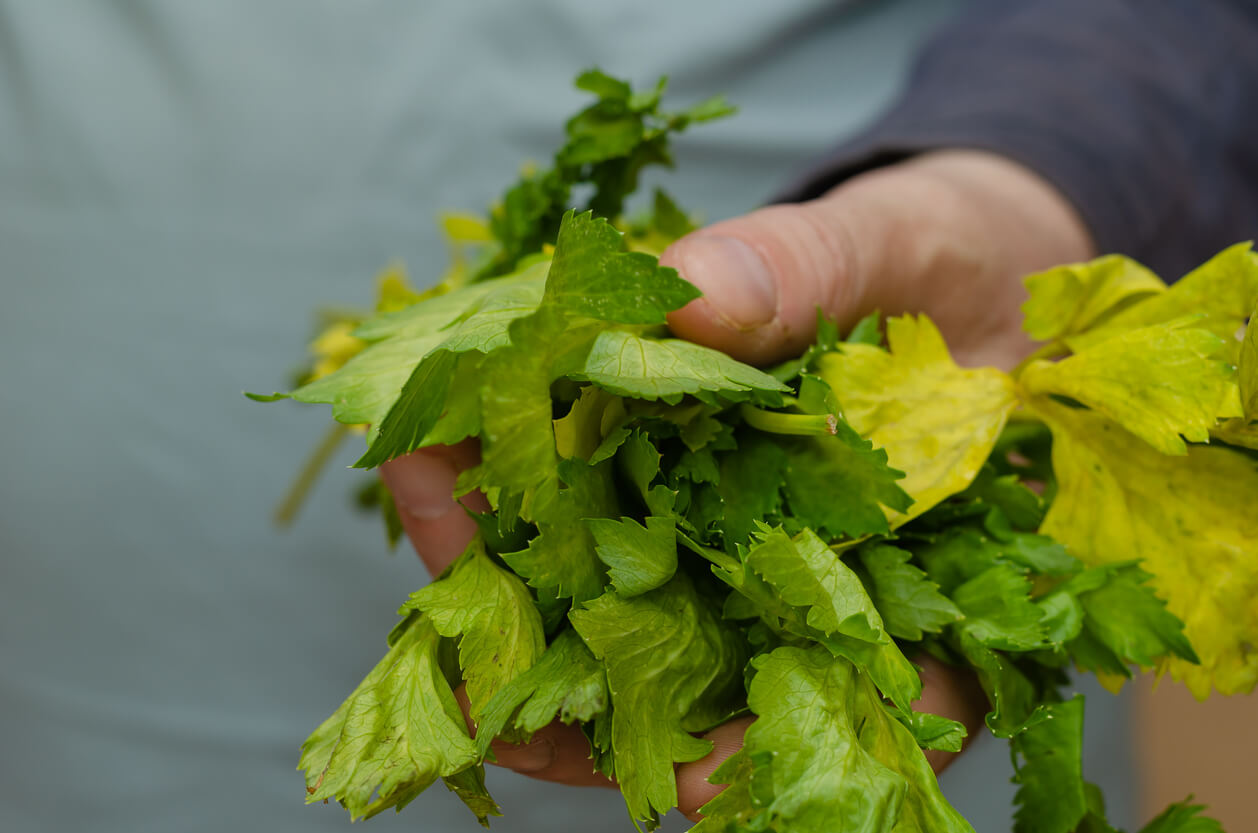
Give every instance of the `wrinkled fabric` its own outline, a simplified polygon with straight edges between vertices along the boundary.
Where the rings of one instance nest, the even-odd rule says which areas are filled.
[[[885,115],[861,134],[842,143],[784,196],[790,198],[813,197],[854,172],[939,147],[966,147],[994,151],[1028,166],[1057,187],[1077,208],[1101,252],[1119,252],[1140,260],[1171,281],[1227,246],[1258,236],[1258,41],[1258,3],[1253,0],[986,0],[972,5],[926,46],[917,60],[905,91]]]

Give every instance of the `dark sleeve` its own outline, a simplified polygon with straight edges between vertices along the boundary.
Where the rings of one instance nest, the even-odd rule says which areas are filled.
[[[1230,244],[1258,236],[1258,0],[997,0],[976,3],[924,47],[903,94],[883,118],[829,155],[789,193],[792,200],[816,196],[850,175],[931,149],[962,147],[993,151],[1024,164],[1054,184],[1079,210],[1101,252],[1120,252],[1139,259],[1170,279]]]

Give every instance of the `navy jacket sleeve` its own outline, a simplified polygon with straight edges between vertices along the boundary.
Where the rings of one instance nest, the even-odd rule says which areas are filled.
[[[1229,244],[1258,237],[1258,0],[997,0],[976,3],[926,45],[899,100],[882,119],[828,156],[789,195],[796,200],[815,196],[854,173],[931,149],[961,147],[991,150],[1020,162],[1052,182],[1079,210],[1101,251],[1135,256],[1170,280]]]

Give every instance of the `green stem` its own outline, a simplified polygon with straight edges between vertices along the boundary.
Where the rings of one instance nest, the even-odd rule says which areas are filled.
[[[296,517],[310,490],[348,432],[348,426],[338,423],[334,423],[310,454],[273,513],[273,522],[282,527],[289,526]]]
[[[768,433],[805,436],[832,435],[837,434],[837,418],[832,414],[794,414],[769,411],[744,404],[740,406],[739,412],[745,422],[752,427]]]

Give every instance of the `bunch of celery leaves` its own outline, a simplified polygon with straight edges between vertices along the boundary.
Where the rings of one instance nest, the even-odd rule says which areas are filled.
[[[1009,742],[1016,768],[1016,833],[1111,832],[1100,793],[1081,773],[1083,697],[1067,697],[1071,669],[1095,673],[1113,688],[1141,668],[1169,673],[1201,696],[1252,690],[1258,667],[1258,323],[1243,328],[1258,302],[1258,259],[1246,244],[1230,248],[1170,287],[1136,262],[1115,255],[1030,276],[1024,329],[1045,346],[1013,372],[959,367],[927,317],[866,318],[844,337],[822,317],[815,344],[800,358],[763,370],[669,335],[665,317],[700,294],[654,255],[694,226],[662,191],[645,216],[621,219],[644,166],[670,163],[669,134],[731,111],[719,98],[677,114],[660,110],[663,82],[647,93],[593,70],[576,79],[597,100],[570,120],[552,168],[523,174],[483,223],[456,217],[447,227],[477,254],[424,294],[386,280],[377,314],[341,326],[339,355],[287,396],[330,405],[339,424],[367,426],[366,468],[426,446],[479,438],[482,462],[459,479],[458,494],[480,489],[494,509],[476,518],[480,533],[445,574],[404,601],[384,658],[302,748],[310,801],[338,800],[355,818],[406,805],[439,778],[483,821],[498,813],[481,769],[495,737],[519,743],[553,720],[579,724],[590,744],[590,767],[617,780],[634,824],[650,830],[677,801],[674,767],[711,751],[699,734],[737,715],[755,714],[743,746],[712,778],[728,787],[705,807],[696,831],[973,833],[940,791],[923,749],[960,750],[967,729],[953,720],[912,709],[922,690],[913,657],[926,654],[973,671],[990,703],[986,729]],[[1189,803],[1170,806],[1143,833],[1209,833],[1221,828]],[[391,499],[373,484],[394,538],[399,532]],[[453,695],[464,683],[473,733]]]

